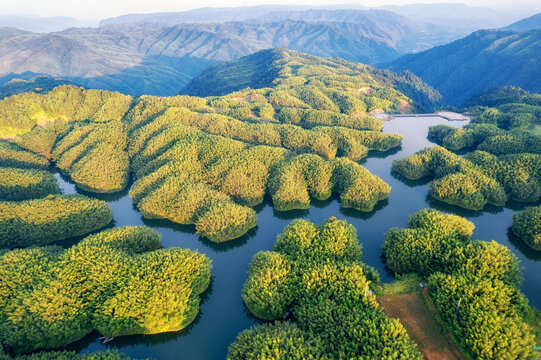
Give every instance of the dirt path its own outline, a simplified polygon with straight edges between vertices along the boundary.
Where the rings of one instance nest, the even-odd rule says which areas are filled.
[[[390,295],[386,295],[378,297],[379,304],[384,308],[385,312],[389,317],[398,318],[405,327],[412,340],[416,343],[427,360],[461,360],[465,359],[452,343],[451,339],[443,333],[440,327],[433,317],[429,309],[425,304],[422,295],[418,293],[410,293],[412,294]]]

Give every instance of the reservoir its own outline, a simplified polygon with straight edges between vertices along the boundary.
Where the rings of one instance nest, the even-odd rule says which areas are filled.
[[[381,248],[386,232],[393,227],[404,227],[410,214],[426,208],[431,208],[465,217],[475,224],[473,238],[487,241],[494,240],[510,248],[522,263],[524,279],[522,289],[532,305],[541,309],[541,253],[531,249],[511,234],[512,217],[515,212],[523,210],[526,205],[509,201],[505,208],[488,206],[481,211],[466,210],[431,199],[428,195],[428,179],[410,181],[391,171],[391,164],[394,159],[406,157],[426,147],[435,145],[426,138],[429,126],[440,124],[463,126],[466,121],[449,121],[437,116],[431,117],[412,117],[396,118],[385,123],[383,132],[402,134],[404,138],[402,146],[387,153],[370,153],[368,157],[360,161],[363,166],[389,184],[392,188],[388,199],[378,204],[373,212],[365,213],[350,209],[342,209],[336,195],[325,201],[313,201],[308,210],[282,212],[274,211],[270,198],[255,208],[258,214],[258,226],[240,239],[220,244],[213,243],[198,236],[193,226],[179,225],[166,220],[145,220],[134,206],[128,194],[128,189],[116,194],[91,194],[78,189],[69,179],[57,173],[63,193],[75,192],[108,201],[114,213],[114,223],[110,226],[146,225],[161,233],[163,247],[177,247],[193,249],[205,254],[212,260],[212,283],[202,297],[200,312],[192,324],[182,331],[155,335],[141,335],[116,338],[103,345],[95,332],[64,348],[84,353],[98,350],[115,349],[137,358],[153,357],[159,359],[224,359],[227,354],[228,347],[235,339],[238,333],[261,321],[249,314],[242,301],[241,292],[251,258],[259,251],[271,250],[277,236],[292,219],[306,219],[319,224],[333,215],[356,226],[359,240],[363,247],[363,261],[377,269],[383,282],[392,281],[392,275],[388,273],[381,258]],[[59,245],[68,246],[78,241],[81,238],[62,241]]]

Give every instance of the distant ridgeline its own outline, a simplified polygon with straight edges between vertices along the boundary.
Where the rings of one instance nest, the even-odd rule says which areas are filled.
[[[441,145],[422,150],[416,154],[393,162],[393,169],[409,179],[417,179],[427,176],[436,178],[430,184],[429,193],[433,198],[469,209],[480,210],[487,204],[503,207],[509,199],[524,202],[537,202],[541,197],[541,137],[539,133],[541,109],[541,95],[528,93],[520,89],[507,87],[494,90],[474,98],[468,104],[480,114],[462,129],[444,125],[438,125],[430,128],[428,137]],[[463,156],[459,156],[451,151],[470,150]]]
[[[414,77],[407,75],[401,77],[389,72],[336,59],[323,59],[282,49],[263,52],[220,67],[220,79],[216,85],[220,92],[252,86],[261,88],[240,90],[227,95],[204,98],[187,96],[165,98],[148,96],[137,98],[102,90],[85,90],[72,86],[61,86],[44,95],[33,93],[19,94],[0,101],[0,136],[15,138],[18,145],[5,143],[3,156],[0,147],[0,164],[9,167],[28,167],[28,162],[39,164],[31,167],[44,169],[51,162],[83,189],[94,192],[115,192],[124,189],[132,172],[137,178],[129,194],[145,218],[163,218],[183,224],[195,224],[198,233],[214,241],[225,241],[240,237],[257,224],[256,214],[252,207],[262,202],[266,194],[271,197],[275,208],[280,211],[309,208],[310,198],[325,199],[338,192],[343,207],[371,212],[378,202],[387,198],[391,187],[355,162],[371,151],[387,151],[401,144],[402,136],[382,133],[382,122],[367,113],[377,109],[389,112],[414,112],[427,105],[436,106],[439,95]],[[36,198],[56,191],[53,183],[41,173],[27,172],[27,188],[22,189],[9,182],[5,183],[7,200]],[[265,73],[263,82],[253,83],[253,65],[242,71],[244,64],[260,63],[256,68]],[[227,88],[225,73],[234,86]],[[270,57],[271,61],[262,66],[259,61]],[[14,169],[5,173],[13,177]]]
[[[477,31],[464,38],[421,52],[405,55],[389,64],[387,68],[393,71],[400,72],[408,70],[412,72],[439,91],[448,103],[457,106],[461,106],[472,96],[489,90],[493,87],[511,85],[535,92],[541,93],[541,66],[539,56],[541,52],[541,29],[519,32],[505,30],[494,29]]]

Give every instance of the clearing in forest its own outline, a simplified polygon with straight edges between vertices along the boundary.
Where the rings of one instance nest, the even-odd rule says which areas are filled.
[[[417,292],[413,292],[415,293],[386,295],[378,296],[377,300],[384,309],[387,316],[399,319],[406,329],[412,340],[416,343],[427,360],[460,360],[465,359],[456,348],[453,343],[448,334],[444,334],[441,328],[434,318],[430,310],[425,303],[421,294]]]

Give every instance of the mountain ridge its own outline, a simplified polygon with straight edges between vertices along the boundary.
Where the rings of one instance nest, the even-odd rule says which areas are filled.
[[[0,29],[0,78],[28,72],[64,78],[80,86],[117,91],[133,95],[174,95],[205,68],[216,63],[236,59],[268,48],[285,47],[322,57],[341,57],[351,61],[373,64],[391,60],[406,52],[416,49],[419,43],[428,44],[431,40],[422,40],[425,34],[410,28],[406,21],[398,15],[382,27],[375,23],[365,24],[346,22],[310,22],[287,20],[280,22],[262,24],[243,22],[231,22],[211,24],[189,24],[166,26],[154,23],[144,24],[113,24],[97,28],[75,28],[53,33],[39,34],[9,29]]]
[[[446,45],[441,45],[420,53],[406,55],[385,66],[390,70],[398,72],[409,70],[439,91],[450,104],[461,105],[473,95],[480,93],[497,86],[516,86],[532,92],[541,92],[541,83],[535,79],[541,79],[541,30],[533,30],[526,32],[518,32],[498,30],[480,30],[466,37]]]

